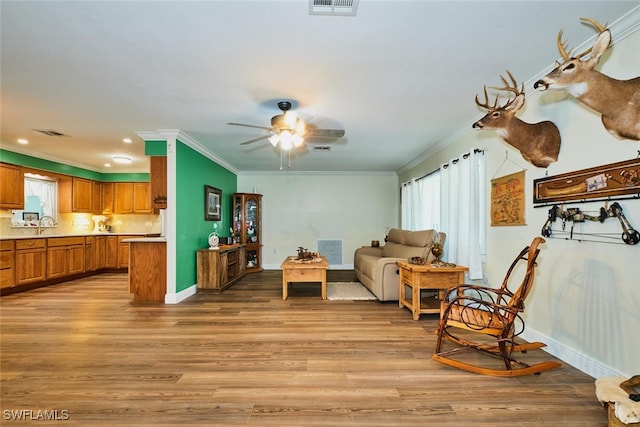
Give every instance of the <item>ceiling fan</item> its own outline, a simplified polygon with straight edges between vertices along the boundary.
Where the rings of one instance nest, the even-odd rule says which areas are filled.
[[[240,145],[247,145],[261,140],[266,139],[275,147],[279,145],[282,150],[288,151],[299,146],[303,145],[305,138],[317,137],[330,138],[340,138],[345,135],[345,131],[338,129],[319,129],[307,124],[301,119],[297,115],[291,108],[292,105],[290,101],[280,101],[276,104],[282,113],[271,118],[271,127],[231,122],[227,123],[228,125],[241,126],[261,129],[267,131],[265,135],[242,142]]]

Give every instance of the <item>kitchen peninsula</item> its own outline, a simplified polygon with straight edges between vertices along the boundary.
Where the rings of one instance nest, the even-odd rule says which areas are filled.
[[[126,239],[122,242],[129,244],[129,292],[133,294],[133,302],[145,302],[164,303],[166,291],[166,239],[163,237],[147,237],[145,238],[136,238]]]

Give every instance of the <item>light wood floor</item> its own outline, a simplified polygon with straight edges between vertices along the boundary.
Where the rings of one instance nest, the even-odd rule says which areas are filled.
[[[1,298],[1,425],[121,426],[125,425],[304,426],[607,426],[606,412],[595,399],[594,379],[565,364],[560,368],[534,376],[515,378],[496,378],[467,373],[431,361],[437,316],[425,315],[413,322],[409,311],[391,303],[372,301],[322,301],[319,284],[291,285],[288,301],[281,300],[281,272],[272,271],[250,275],[223,293],[200,293],[179,305],[135,305],[128,293],[126,274],[105,274]],[[29,409],[35,417],[39,411],[56,411],[69,420],[47,423],[40,420],[16,421],[11,414]],[[550,359],[548,354],[536,350],[523,356],[527,360]],[[350,280],[352,275],[329,271],[329,280]]]

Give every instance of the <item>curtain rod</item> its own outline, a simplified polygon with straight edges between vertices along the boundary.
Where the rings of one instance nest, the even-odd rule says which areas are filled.
[[[479,149],[477,148],[473,150],[473,153],[477,154],[478,153],[484,154],[484,149]],[[469,153],[466,153],[461,156],[463,159],[467,159],[471,154],[471,152],[467,152]],[[456,164],[459,160],[459,158],[455,158],[450,161],[451,163]],[[441,166],[441,167],[446,169],[449,165],[449,163],[446,163]]]
[[[446,163],[440,167],[426,174],[415,179],[416,182],[426,178],[433,174],[437,172],[442,168],[446,168],[450,164]],[[480,153],[484,154],[485,149],[481,149],[475,148],[472,153]],[[465,160],[471,153],[471,152],[462,155],[462,156]],[[409,180],[408,182],[401,184],[404,186],[412,183]],[[451,162],[457,162],[458,158],[451,160]]]

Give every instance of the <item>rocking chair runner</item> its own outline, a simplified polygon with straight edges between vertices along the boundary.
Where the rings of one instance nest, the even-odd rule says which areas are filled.
[[[446,299],[441,302],[440,320],[437,332],[438,337],[435,352],[431,358],[441,363],[467,371],[486,375],[501,376],[519,376],[539,373],[543,371],[559,367],[560,363],[550,361],[529,365],[512,357],[514,352],[523,352],[547,346],[542,342],[516,343],[515,338],[524,331],[524,323],[519,314],[524,311],[524,302],[532,288],[537,257],[539,253],[538,244],[546,242],[542,237],[535,237],[531,244],[523,249],[510,266],[500,288],[494,288],[465,284],[449,288]],[[450,358],[463,350],[477,350],[503,359],[506,369],[482,367]],[[526,261],[526,269],[523,280],[514,292],[509,289],[510,278],[516,267]],[[476,342],[455,334],[463,330],[486,335],[495,338],[486,342]],[[442,351],[444,337],[462,346],[446,351]]]

